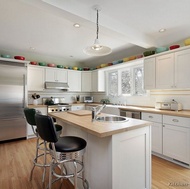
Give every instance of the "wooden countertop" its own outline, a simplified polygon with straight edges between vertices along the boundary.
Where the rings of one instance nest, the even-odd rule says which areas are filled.
[[[101,137],[105,137],[113,135],[119,133],[127,131],[132,130],[151,125],[151,122],[140,120],[129,118],[129,120],[125,122],[118,122],[120,123],[114,122],[102,122],[96,121],[92,122],[91,115],[81,116],[80,116],[65,112],[59,112],[57,113],[49,113],[49,115],[59,120],[80,128],[81,129],[96,136]],[[106,115],[104,114],[100,114],[100,116],[102,115]]]

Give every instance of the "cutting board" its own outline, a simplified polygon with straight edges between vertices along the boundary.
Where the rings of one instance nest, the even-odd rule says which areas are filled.
[[[87,110],[77,110],[73,111],[68,111],[67,113],[73,114],[79,116],[83,116],[90,115],[93,113],[91,111]]]

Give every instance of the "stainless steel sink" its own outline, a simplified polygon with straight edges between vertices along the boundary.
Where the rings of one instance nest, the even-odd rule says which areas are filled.
[[[96,119],[96,121],[107,122],[125,122],[129,120],[128,118],[119,116],[98,116]]]

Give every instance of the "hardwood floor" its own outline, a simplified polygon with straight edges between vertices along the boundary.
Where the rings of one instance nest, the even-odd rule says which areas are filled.
[[[42,169],[37,167],[34,170],[33,176],[33,180],[29,182],[29,177],[32,166],[32,161],[34,156],[35,150],[35,139],[30,139],[28,140],[22,140],[5,143],[0,144],[0,189],[39,189],[43,188],[41,180],[42,178]],[[190,169],[184,168],[167,161],[159,158],[153,155],[152,160],[152,189],[190,189]],[[61,189],[73,189],[73,187],[68,181],[64,181],[62,185]],[[59,181],[56,183],[54,183],[52,189],[59,188],[60,184]],[[45,183],[48,183],[48,171],[47,169],[46,179]]]

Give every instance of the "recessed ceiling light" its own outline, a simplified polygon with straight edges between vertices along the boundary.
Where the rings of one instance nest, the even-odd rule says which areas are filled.
[[[161,33],[166,31],[166,29],[164,28],[162,28],[158,31]]]
[[[33,51],[35,50],[35,47],[30,47],[29,49]]]
[[[75,28],[79,28],[80,26],[80,24],[76,23],[73,25]]]

